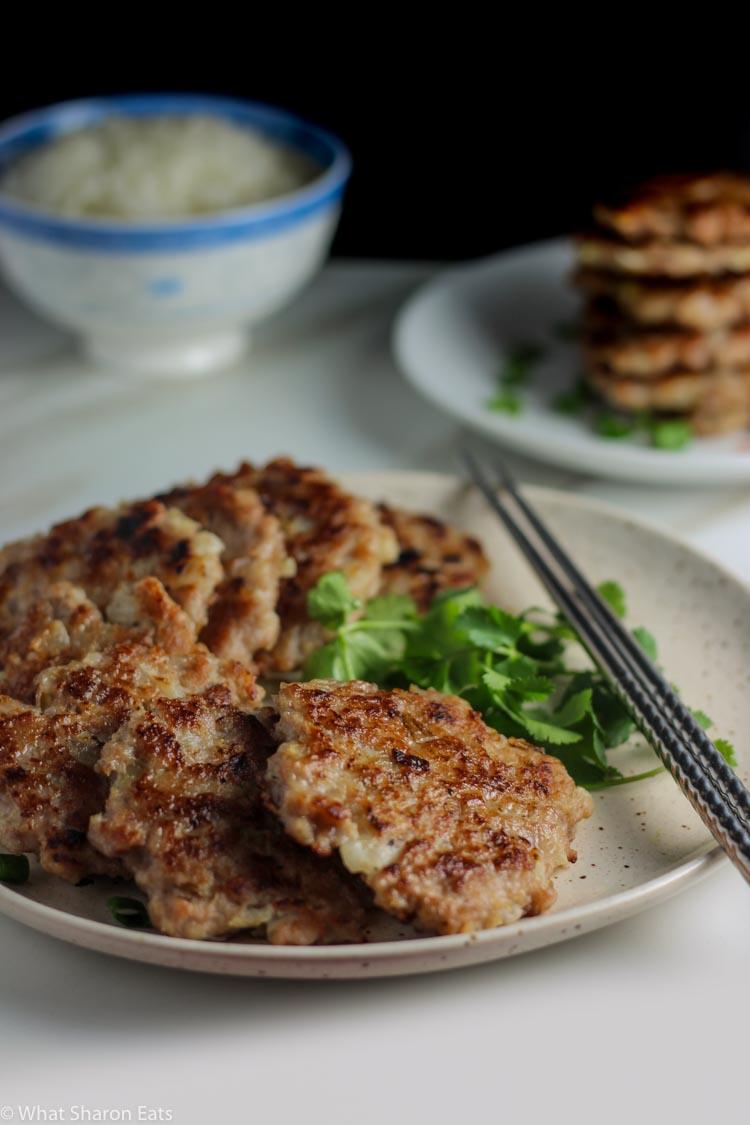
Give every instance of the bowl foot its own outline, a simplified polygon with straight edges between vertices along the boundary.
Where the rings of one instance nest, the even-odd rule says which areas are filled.
[[[106,335],[85,337],[83,341],[84,351],[91,361],[136,377],[150,376],[166,379],[185,379],[202,377],[225,368],[239,359],[249,348],[250,335],[247,330],[229,329],[222,332],[166,342],[133,340]]]

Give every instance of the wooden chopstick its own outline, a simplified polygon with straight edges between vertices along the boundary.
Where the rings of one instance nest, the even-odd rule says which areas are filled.
[[[713,835],[750,883],[750,793],[711,743],[710,739],[656,668],[589,583],[520,492],[506,468],[499,465],[497,474],[490,476],[469,451],[462,452],[470,476],[516,542],[604,675],[664,764],[682,788]]]

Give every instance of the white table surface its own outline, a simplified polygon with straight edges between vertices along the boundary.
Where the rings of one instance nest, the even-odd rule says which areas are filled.
[[[58,1120],[128,1120],[171,1120],[184,1125],[255,1120],[338,1124],[483,1121],[609,1123],[670,1120],[689,1125],[748,1115],[746,1015],[750,980],[750,893],[728,863],[707,881],[650,912],[576,941],[492,965],[427,977],[356,983],[312,984],[223,979],[139,966],[68,947],[0,917],[0,1120],[20,1120],[20,1106],[59,1112]],[[62,335],[0,293],[0,527],[3,540],[27,532],[91,503],[132,496],[239,459],[287,452],[336,470],[398,468],[450,470],[460,431],[406,388],[389,357],[389,326],[400,301],[432,271],[423,266],[361,263],[332,265],[295,306],[257,333],[253,354],[237,369],[204,382],[176,385],[133,383],[86,369]],[[750,489],[676,491],[599,482],[511,458],[522,479],[571,489],[608,500],[687,538],[750,579]]]

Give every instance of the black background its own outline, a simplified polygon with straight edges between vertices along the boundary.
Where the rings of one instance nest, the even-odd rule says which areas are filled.
[[[149,64],[119,57],[93,67],[90,61],[72,63],[55,77],[48,69],[6,83],[0,95],[1,117],[67,98],[119,92],[169,90],[204,91],[247,97],[285,106],[331,129],[345,140],[353,153],[355,169],[334,251],[339,255],[412,259],[460,259],[490,253],[502,247],[556,234],[584,224],[592,199],[631,180],[661,171],[750,166],[750,99],[743,87],[710,81],[694,60],[678,81],[661,68],[656,79],[648,59],[630,59],[627,71],[615,61],[588,74],[585,51],[540,79],[536,63],[509,66],[508,52],[461,49],[462,67],[444,49],[432,56],[426,48],[397,59],[383,50],[366,57],[338,50],[293,63],[273,50],[258,53],[256,44],[246,65],[217,63],[215,50],[195,62],[195,52]]]

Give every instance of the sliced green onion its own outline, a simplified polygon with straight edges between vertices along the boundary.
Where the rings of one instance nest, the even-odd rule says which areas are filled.
[[[122,896],[112,896],[107,901],[107,905],[115,921],[121,925],[130,928],[148,928],[151,924],[146,908],[139,900]]]
[[[560,339],[567,340],[574,340],[580,338],[581,334],[581,325],[579,321],[575,320],[570,320],[558,323],[555,327],[555,333]]]
[[[30,871],[28,858],[24,855],[0,854],[0,881],[5,883],[14,884],[23,884],[28,880]]]

